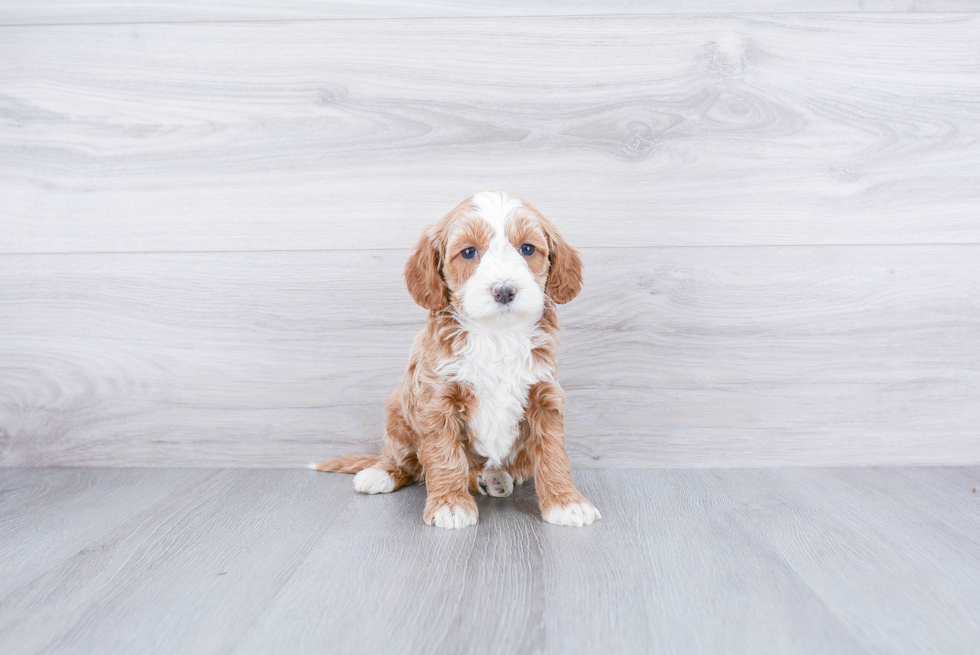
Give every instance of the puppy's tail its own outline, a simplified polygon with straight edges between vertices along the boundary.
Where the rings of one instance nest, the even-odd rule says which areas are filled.
[[[318,471],[348,473],[357,473],[378,463],[382,458],[377,455],[362,454],[342,457],[326,461],[311,465],[312,468]]]

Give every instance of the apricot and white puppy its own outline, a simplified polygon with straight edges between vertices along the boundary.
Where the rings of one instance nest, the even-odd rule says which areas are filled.
[[[565,397],[556,379],[556,358],[559,341],[555,303],[567,303],[579,293],[582,280],[580,255],[563,240],[554,225],[528,204],[503,192],[482,192],[466,200],[425,232],[405,268],[406,285],[416,302],[430,311],[425,329],[416,337],[406,373],[388,402],[383,455],[354,455],[314,465],[320,471],[355,472],[354,487],[361,493],[388,493],[412,482],[425,480],[427,495],[424,522],[453,529],[477,523],[478,509],[471,491],[494,496],[510,496],[514,485],[534,477],[544,520],[561,525],[588,526],[601,515],[574,486],[564,442],[562,407]]]

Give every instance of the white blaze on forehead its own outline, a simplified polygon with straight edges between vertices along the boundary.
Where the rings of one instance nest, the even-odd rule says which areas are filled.
[[[526,260],[510,242],[506,232],[507,223],[518,209],[526,207],[520,199],[502,192],[483,192],[473,196],[474,214],[479,215],[493,231],[492,239],[462,291],[460,322],[468,334],[460,350],[440,366],[440,373],[454,380],[469,383],[478,399],[478,409],[467,425],[474,449],[486,458],[490,466],[499,468],[510,459],[531,385],[543,380],[554,380],[554,370],[536,362],[532,350],[547,337],[538,324],[545,304],[544,290],[530,270]],[[492,289],[505,282],[511,285],[515,293],[512,301],[506,304],[496,302]]]
[[[506,225],[507,221],[517,209],[521,208],[525,205],[520,199],[503,192],[489,191],[479,193],[473,196],[472,201],[479,214],[494,230],[495,240],[502,239],[507,240],[506,231]]]
[[[510,241],[507,235],[506,226],[517,210],[526,207],[519,198],[501,192],[489,191],[476,194],[471,198],[474,208],[473,215],[479,216],[492,231],[493,235],[480,257],[475,270],[466,282],[462,291],[461,307],[465,316],[480,321],[493,321],[497,327],[520,324],[528,326],[540,319],[543,310],[545,298],[542,287],[535,278],[529,267],[526,259]],[[503,284],[511,285],[515,298],[507,305],[496,302],[493,290]]]

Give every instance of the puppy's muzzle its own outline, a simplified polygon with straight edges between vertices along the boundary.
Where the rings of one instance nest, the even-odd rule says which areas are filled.
[[[514,286],[507,284],[506,284],[495,287],[492,291],[494,299],[497,303],[507,304],[514,300],[516,294],[516,290]]]

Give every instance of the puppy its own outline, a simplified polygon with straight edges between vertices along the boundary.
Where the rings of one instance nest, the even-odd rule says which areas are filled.
[[[367,494],[392,492],[409,483],[424,481],[428,490],[423,522],[445,528],[459,528],[476,524],[479,510],[471,491],[493,496],[510,496],[514,485],[534,477],[543,519],[556,525],[585,526],[600,518],[599,512],[574,486],[564,440],[562,407],[565,396],[556,379],[556,358],[559,341],[555,303],[567,303],[578,294],[582,283],[582,265],[578,252],[565,242],[554,225],[530,205],[503,192],[482,192],[464,201],[423,234],[405,269],[405,279],[414,301],[430,311],[425,329],[416,337],[406,373],[386,405],[387,415],[383,454],[347,456],[315,465],[316,470],[355,473],[354,489]]]

